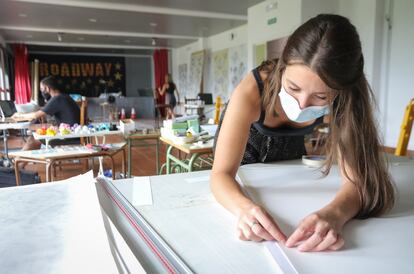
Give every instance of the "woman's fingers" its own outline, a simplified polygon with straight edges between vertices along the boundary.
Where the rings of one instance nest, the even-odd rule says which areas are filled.
[[[307,230],[305,226],[299,226],[292,234],[288,239],[286,242],[286,246],[288,247],[292,247],[298,245],[298,243],[309,237],[310,235]]]
[[[338,234],[338,238],[336,242],[328,248],[328,250],[334,251],[338,250],[343,247],[345,242],[344,243],[344,239],[340,236]]]
[[[327,249],[337,242],[338,238],[338,236],[336,232],[332,229],[326,234],[326,235],[324,239],[316,246],[314,248],[312,251],[323,251]]]
[[[265,238],[268,240],[272,240],[274,239],[279,242],[284,243],[285,243],[287,237],[285,236],[278,226],[273,220],[270,215],[266,213],[263,209],[259,208],[254,210],[254,215],[259,222],[259,223],[262,227],[271,237],[272,238]]]
[[[272,240],[274,239],[268,231],[266,231],[262,225],[258,222],[254,222],[251,227],[252,232],[256,235],[265,240]]]
[[[263,240],[263,238],[255,234],[249,225],[246,222],[242,224],[240,228],[242,230],[243,234],[246,239],[254,241],[259,242]]]

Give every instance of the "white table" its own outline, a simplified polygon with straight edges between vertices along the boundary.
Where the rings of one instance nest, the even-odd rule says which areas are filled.
[[[116,261],[112,255],[111,247],[109,243],[100,206],[97,197],[96,190],[91,174],[84,176],[79,176],[63,182],[6,188],[0,189],[0,236],[1,240],[0,251],[0,273],[26,274],[33,273],[51,274],[56,273],[119,273]]]
[[[153,205],[131,207],[140,215],[145,219],[177,257],[176,263],[182,261],[191,270],[198,273],[280,273],[279,267],[269,255],[263,243],[243,242],[236,239],[235,232],[236,219],[216,202],[210,192],[208,183],[210,171],[198,172],[150,177],[153,201]],[[367,220],[352,220],[345,227],[343,234],[346,244],[343,250],[335,252],[301,253],[294,249],[282,248],[299,273],[414,273],[414,254],[412,250],[414,243],[414,159],[399,159],[390,166],[399,193],[396,205],[392,212],[381,218],[371,218]],[[253,199],[264,205],[279,224],[286,234],[292,233],[299,221],[310,213],[320,208],[333,198],[340,184],[340,177],[336,165],[327,178],[319,179],[322,174],[295,161],[267,164],[246,165],[240,168],[239,175]],[[123,225],[117,224],[135,248],[134,252],[148,272],[167,271],[156,255],[139,240],[140,236],[125,221]],[[139,186],[134,183],[132,178],[108,183],[117,189],[111,195],[125,197],[132,204],[137,202],[133,200],[134,192],[140,191]],[[102,202],[106,211],[109,207],[110,216],[115,220],[125,219],[115,205],[109,206],[107,202]]]
[[[54,136],[44,135],[40,135],[33,131],[33,135],[36,140],[45,140],[46,149],[47,148],[49,148],[49,144],[50,140],[59,140],[75,138],[82,138],[95,137],[97,145],[99,143],[97,139],[99,137],[103,137],[103,142],[101,143],[105,143],[105,136],[110,135],[119,135],[123,134],[120,130],[112,131],[107,130],[103,131],[100,131],[84,133],[83,132],[79,133],[72,133],[63,135],[59,133]]]
[[[0,130],[2,131],[3,135],[3,141],[4,149],[3,147],[5,161],[7,161],[8,162],[4,164],[7,165],[5,166],[10,165],[10,159],[8,155],[8,137],[7,137],[9,128],[10,129],[19,129],[21,130],[30,128],[31,122],[22,122],[10,123],[6,123],[0,122]]]

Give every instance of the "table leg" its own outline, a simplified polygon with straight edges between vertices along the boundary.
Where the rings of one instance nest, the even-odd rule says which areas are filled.
[[[199,154],[198,153],[194,153],[191,157],[188,164],[188,171],[191,172],[193,171],[194,165],[195,160],[199,157]]]
[[[45,165],[45,169],[46,175],[45,173],[46,178],[46,182],[49,182],[51,178],[50,179],[51,175],[51,169],[50,171],[51,166],[51,162],[49,161],[47,161]]]
[[[14,163],[15,172],[16,182],[16,186],[20,186],[20,173],[18,168],[18,164],[19,162],[18,158],[15,158]]]
[[[114,160],[112,156],[110,156],[111,161],[112,175],[112,179],[115,180],[115,165]]]
[[[127,177],[130,178],[131,176],[131,149],[132,151],[131,146],[131,139],[128,138],[127,140],[128,152],[128,172]]]
[[[126,158],[126,152],[125,147],[122,151],[123,160],[122,163],[122,171],[124,175],[125,177],[126,175],[126,162],[125,164]],[[130,173],[128,176],[130,177]]]
[[[167,150],[166,157],[166,174],[170,174],[171,173],[170,169],[171,167],[170,168],[171,163],[170,160],[170,156],[172,152],[172,148],[174,148],[170,145],[169,145]]]
[[[158,175],[159,167],[159,139],[157,139],[156,142],[156,175]]]

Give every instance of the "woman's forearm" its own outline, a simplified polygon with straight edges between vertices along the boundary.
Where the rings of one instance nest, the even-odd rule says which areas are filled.
[[[227,209],[235,215],[239,215],[239,214],[242,209],[252,205],[253,203],[250,199],[246,197],[242,191],[240,186],[235,180],[232,176],[224,173],[213,173],[211,177],[211,189],[217,201]]]
[[[328,210],[333,213],[342,226],[343,225],[355,216],[359,211],[361,206],[358,193],[356,187],[350,182],[346,182],[342,184],[335,197],[324,209]]]

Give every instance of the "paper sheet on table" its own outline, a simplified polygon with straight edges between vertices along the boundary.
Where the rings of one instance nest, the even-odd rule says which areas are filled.
[[[58,182],[34,185],[30,185],[4,189],[0,190],[0,235],[2,242],[0,249],[0,254],[8,254],[0,259],[0,268],[2,273],[103,273],[117,273],[118,270],[112,254],[103,222],[101,209],[97,195],[92,171],[88,173]]]
[[[141,177],[134,177],[133,182],[133,192],[132,203],[134,206],[151,205],[153,204],[152,198],[152,194],[150,178],[151,177],[145,176]]]
[[[187,178],[184,180],[188,183],[202,183],[209,182],[210,178],[210,176],[201,176],[199,177],[193,177]]]

